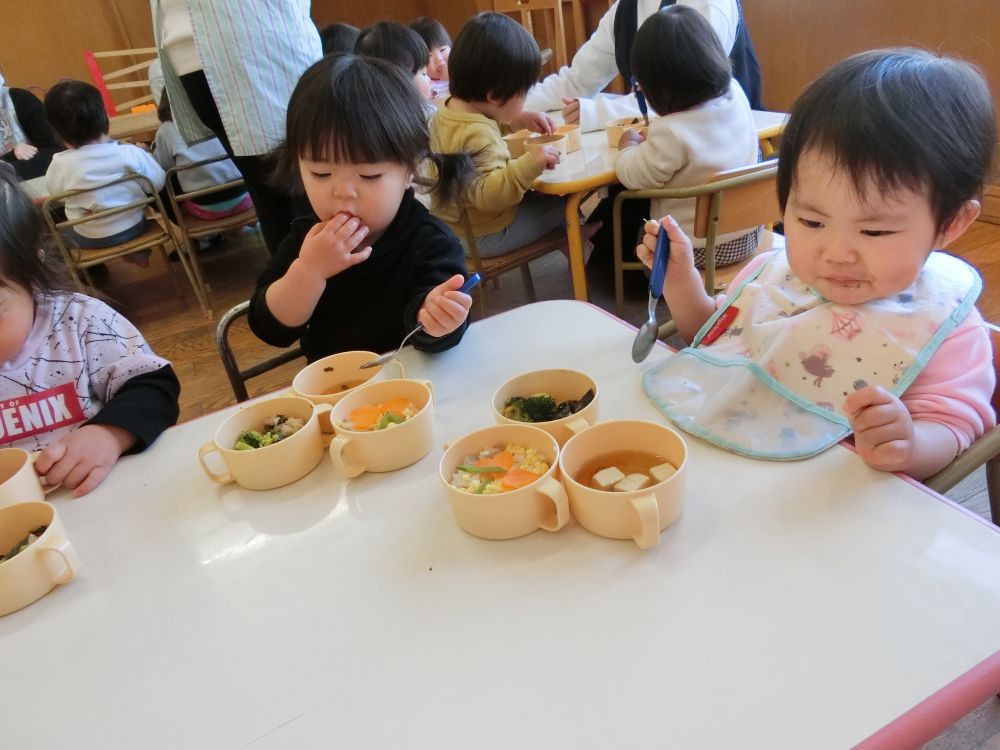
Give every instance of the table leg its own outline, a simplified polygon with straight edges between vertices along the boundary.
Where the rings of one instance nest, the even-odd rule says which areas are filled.
[[[573,286],[574,298],[580,301],[588,301],[588,297],[583,247],[579,217],[579,207],[582,200],[588,191],[567,194],[565,201],[565,209],[566,229],[568,245],[568,256]]]

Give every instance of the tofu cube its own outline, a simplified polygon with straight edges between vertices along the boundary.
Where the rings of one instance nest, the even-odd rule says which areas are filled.
[[[628,474],[620,481],[614,485],[614,491],[629,492],[639,490],[644,488],[650,484],[650,479],[646,474]]]
[[[593,474],[592,485],[598,489],[605,491],[609,491],[613,488],[615,484],[625,478],[625,474],[616,467],[612,466],[601,470]]]
[[[659,483],[667,479],[676,473],[676,469],[671,463],[664,463],[657,466],[652,467],[649,471],[655,482]]]

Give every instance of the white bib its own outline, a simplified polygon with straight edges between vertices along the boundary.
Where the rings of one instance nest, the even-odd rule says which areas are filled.
[[[830,303],[793,275],[784,252],[778,252],[733,292],[727,301],[707,322],[689,346],[646,374],[642,384],[654,404],[678,426],[711,442],[746,456],[779,460],[798,459],[819,453],[851,433],[842,405],[849,394],[868,385],[880,385],[900,397],[947,336],[968,315],[982,288],[979,274],[965,262],[940,252],[931,253],[912,288],[893,296],[854,306]]]

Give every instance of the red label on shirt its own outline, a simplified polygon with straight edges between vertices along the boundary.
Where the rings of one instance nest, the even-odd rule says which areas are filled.
[[[85,418],[74,387],[73,383],[66,383],[47,390],[0,402],[0,445],[9,443],[84,421]]]
[[[723,333],[728,328],[739,313],[739,308],[735,306],[730,306],[721,314],[699,343],[699,345],[709,345],[719,338]]]

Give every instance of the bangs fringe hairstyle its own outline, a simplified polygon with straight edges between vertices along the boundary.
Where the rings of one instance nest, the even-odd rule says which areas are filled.
[[[630,54],[631,69],[643,92],[650,107],[660,115],[683,111],[725,94],[729,89],[731,77],[731,63],[710,24],[699,12],[688,6],[673,5],[653,14],[639,27]]]
[[[396,22],[390,21],[380,21],[362,30],[357,38],[353,53],[390,61],[414,75],[428,65],[430,55],[428,46],[417,32]]]
[[[44,112],[50,126],[66,145],[75,148],[96,140],[109,132],[109,120],[99,90],[91,84],[76,80],[64,80],[56,84],[49,90],[44,99]]]
[[[540,51],[536,42],[523,27],[504,14],[485,11],[466,22],[456,38],[449,57],[450,94],[460,99],[473,102],[486,102],[489,95],[503,103],[516,96],[525,94],[539,80],[542,64]]]
[[[0,162],[0,286],[8,288],[15,284],[36,295],[45,295],[63,292],[76,292],[81,290],[69,279],[64,263],[57,253],[46,248],[48,232],[41,210],[33,204],[29,196],[19,184],[14,169]]]
[[[421,36],[430,51],[439,47],[450,47],[452,42],[443,24],[435,18],[425,16],[417,18],[410,23],[410,28]]]
[[[286,123],[286,142],[276,151],[276,176],[280,183],[302,193],[299,159],[358,164],[389,162],[405,166],[414,176],[414,183],[431,187],[446,201],[456,201],[474,179],[476,172],[471,158],[466,154],[445,155],[430,152],[428,126],[422,100],[409,75],[398,66],[385,60],[357,55],[332,55],[315,62],[301,77],[290,98]],[[423,160],[432,161],[438,174],[436,183],[419,177]]]
[[[900,187],[928,195],[938,233],[947,227],[966,201],[978,197],[990,172],[996,137],[993,100],[980,70],[964,61],[909,47],[861,52],[834,65],[808,87],[795,103],[782,136],[777,181],[779,202],[783,212],[795,179],[796,166],[804,150],[814,150],[833,160],[834,168],[848,171],[857,195],[863,199],[868,188],[887,194]]]

